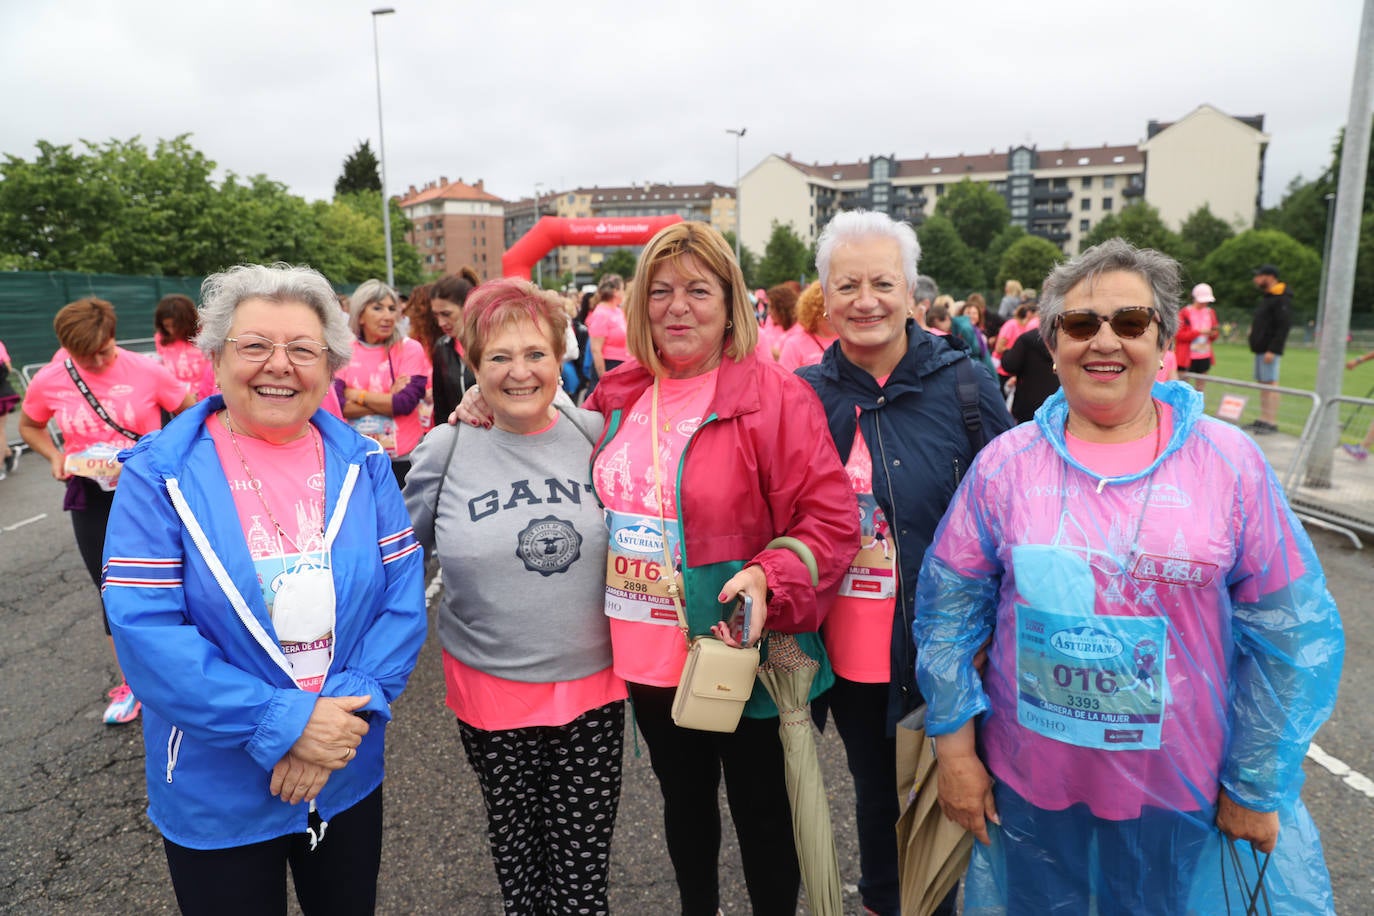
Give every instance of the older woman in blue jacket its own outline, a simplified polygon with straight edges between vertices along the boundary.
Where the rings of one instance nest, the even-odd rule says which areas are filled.
[[[320,408],[332,371],[349,360],[351,339],[327,280],[309,268],[241,266],[205,280],[199,345],[211,359],[220,391],[120,456],[126,462],[106,539],[104,593],[118,655],[145,710],[144,730],[150,818],[161,831],[178,903],[185,912],[285,912],[284,866],[289,862],[303,912],[371,913],[380,858],[385,725],[415,663],[426,629],[421,553],[384,452]]]
[[[901,912],[895,825],[898,818],[894,729],[898,719],[921,703],[914,679],[915,653],[912,636],[916,581],[923,555],[960,481],[981,444],[1007,429],[1011,422],[991,375],[945,338],[926,333],[912,318],[919,246],[914,231],[879,212],[854,211],[837,214],[819,238],[817,260],[828,319],[839,338],[818,363],[797,371],[817,392],[826,411],[830,431],[858,500],[863,535],[822,631],[836,678],[828,698],[855,783],[861,874],[858,887],[866,910],[885,916]],[[944,912],[953,912],[953,894]]]

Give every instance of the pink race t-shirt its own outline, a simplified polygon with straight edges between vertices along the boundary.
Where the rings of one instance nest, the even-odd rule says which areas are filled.
[[[716,388],[718,369],[693,378],[660,380],[658,412],[658,476],[662,483],[662,511],[652,446],[651,421],[655,388],[647,388],[624,417],[621,431],[595,458],[592,481],[606,509],[609,538],[605,608],[609,620],[615,673],[626,681],[657,686],[676,686],[686,659],[687,646],[679,626],[675,603],[665,592],[674,572],[664,569],[664,521],[668,554],[675,568],[681,564],[676,486],[679,462],[686,445],[708,413]]]
[[[1149,466],[1171,438],[1173,426],[1173,410],[1168,404],[1155,400],[1155,404],[1159,417],[1157,429],[1138,439],[1121,443],[1098,443],[1081,439],[1065,432],[1065,445],[1071,456],[1082,465],[1095,473],[1107,478],[1127,476],[1140,472]]]
[[[54,419],[62,436],[67,473],[94,479],[107,489],[113,488],[120,467],[114,457],[118,451],[129,447],[133,441],[104,422],[81,393],[61,360],[55,359],[37,373],[26,391],[22,409],[29,419],[40,425]],[[160,409],[170,412],[180,408],[189,387],[152,359],[117,347],[115,360],[99,373],[77,370],[92,394],[112,420],[139,436],[162,427]]]
[[[629,360],[630,356],[626,343],[627,326],[624,312],[617,307],[604,302],[598,305],[588,317],[587,324],[589,339],[603,338],[604,342],[602,348],[602,360],[624,361]]]
[[[155,343],[156,352],[162,363],[175,377],[188,384],[199,399],[208,395],[213,388],[205,387],[208,379],[213,386],[213,374],[210,361],[191,341],[177,341],[164,345],[160,340]]]
[[[815,364],[820,362],[825,351],[834,338],[823,338],[802,328],[798,333],[786,334],[781,345],[778,361],[781,366],[790,372],[802,366]],[[794,330],[801,326],[795,325]]]
[[[847,476],[858,499],[861,533],[858,553],[851,562],[822,630],[827,651],[836,674],[848,680],[861,683],[887,683],[890,679],[890,651],[896,596],[895,546],[891,539],[888,521],[873,495],[871,454],[858,427],[846,466]]]
[[[257,576],[263,598],[273,622],[281,649],[292,667],[294,679],[302,689],[319,693],[329,668],[334,642],[332,608],[316,605],[288,621],[279,618],[276,599],[283,583],[293,574],[307,570],[329,570],[330,558],[324,547],[324,490],[323,451],[319,433],[310,425],[306,436],[276,446],[242,433],[231,436],[217,412],[206,423],[219,457]]]
[[[420,344],[412,339],[406,338],[388,348],[354,342],[352,361],[337,373],[347,387],[379,393],[392,393],[393,385],[398,378],[430,375],[429,362]],[[408,414],[394,417],[375,415],[353,418],[348,421],[358,432],[381,443],[391,457],[402,457],[409,454],[420,440],[422,433],[418,406]]]

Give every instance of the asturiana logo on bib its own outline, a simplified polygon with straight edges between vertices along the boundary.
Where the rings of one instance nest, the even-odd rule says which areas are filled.
[[[633,525],[618,529],[613,533],[613,539],[618,547],[624,550],[640,553],[656,553],[662,550],[662,534],[655,528],[643,523]]]
[[[1120,640],[1108,633],[1090,627],[1082,626],[1057,631],[1049,638],[1050,645],[1064,655],[1083,660],[1098,660],[1116,657],[1123,651],[1123,645]]]

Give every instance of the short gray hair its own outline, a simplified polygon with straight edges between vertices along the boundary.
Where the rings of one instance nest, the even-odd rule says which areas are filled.
[[[895,221],[884,212],[864,210],[841,211],[827,223],[817,242],[816,265],[823,289],[827,285],[834,248],[842,244],[866,238],[888,238],[897,242],[907,287],[914,292],[917,282],[917,266],[921,252],[915,231],[907,223]]]
[[[1057,318],[1063,313],[1067,293],[1084,282],[1092,283],[1103,274],[1122,271],[1137,274],[1151,287],[1154,308],[1159,316],[1160,332],[1158,338],[1161,351],[1172,341],[1177,330],[1180,292],[1179,285],[1180,267],[1172,257],[1153,249],[1138,249],[1118,236],[1088,249],[1069,261],[1058,264],[1044,280],[1040,302],[1040,334],[1052,351],[1057,347]]]
[[[362,335],[360,317],[364,309],[374,302],[381,301],[389,297],[400,307],[400,298],[395,290],[379,279],[369,279],[360,284],[350,297],[349,326],[353,334],[360,339]],[[384,343],[389,347],[401,341],[401,324],[399,320],[393,327],[391,335]]]
[[[257,298],[276,303],[298,302],[311,308],[321,318],[328,365],[332,374],[349,363],[352,357],[352,337],[344,321],[334,289],[318,271],[306,266],[294,266],[280,262],[272,265],[244,264],[206,277],[201,288],[200,331],[193,342],[208,356],[214,358],[223,353],[237,307],[246,300]]]
[[[938,284],[933,278],[927,275],[918,275],[913,291],[913,297],[916,302],[927,301],[933,304],[940,295]]]

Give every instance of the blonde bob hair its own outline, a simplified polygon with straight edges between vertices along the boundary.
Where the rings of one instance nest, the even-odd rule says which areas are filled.
[[[660,266],[671,263],[680,272],[682,258],[691,257],[699,269],[709,272],[721,284],[726,304],[727,324],[722,343],[722,354],[738,362],[754,352],[758,341],[757,319],[748,298],[743,276],[730,246],[719,232],[707,224],[696,221],[686,221],[666,227],[653,237],[640,255],[635,276],[625,306],[627,333],[627,347],[634,358],[656,376],[666,375],[667,371],[658,357],[652,338],[652,325],[647,311],[651,283]]]

